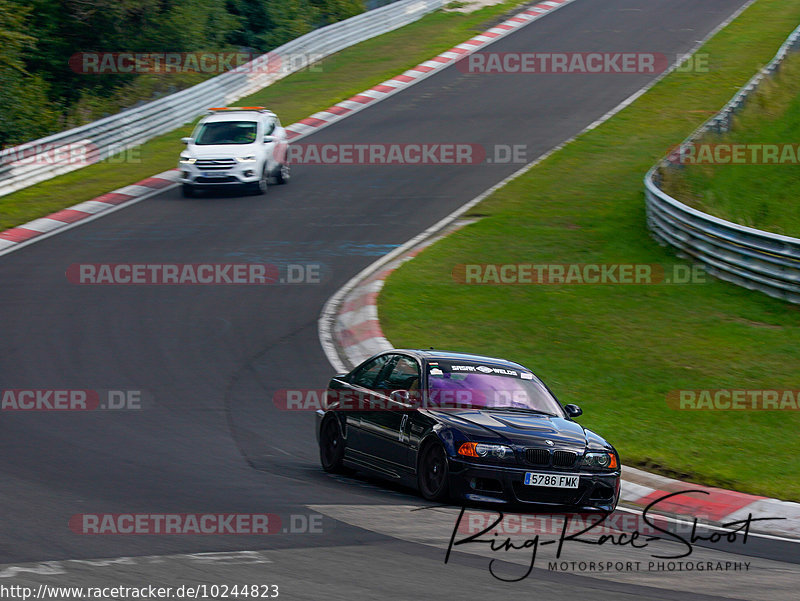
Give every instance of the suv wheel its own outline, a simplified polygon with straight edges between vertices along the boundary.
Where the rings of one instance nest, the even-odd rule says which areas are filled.
[[[251,184],[253,193],[259,195],[263,195],[267,193],[268,189],[268,173],[266,165],[265,165],[262,171],[261,177],[258,181]]]
[[[289,182],[291,175],[290,168],[288,164],[281,164],[278,169],[276,173],[275,179],[277,184],[285,184]]]
[[[185,198],[190,198],[194,197],[195,193],[195,191],[192,185],[184,183],[183,185],[182,183],[182,196]]]

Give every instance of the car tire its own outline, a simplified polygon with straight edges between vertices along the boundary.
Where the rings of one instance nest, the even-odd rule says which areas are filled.
[[[282,185],[287,184],[291,177],[290,165],[286,164],[281,164],[278,169],[275,176],[275,180],[277,184]]]
[[[417,473],[419,491],[424,498],[430,501],[446,501],[449,497],[449,472],[446,452],[442,444],[438,440],[427,444],[421,449]]]
[[[182,196],[185,198],[193,198],[195,195],[195,191],[193,185],[184,183],[182,186]]]
[[[260,195],[265,195],[268,190],[268,173],[266,165],[265,165],[262,171],[262,175],[258,181],[251,184],[252,188],[251,189],[253,194]]]
[[[329,473],[341,473],[345,471],[343,463],[345,448],[345,442],[337,418],[329,415],[321,424],[319,441],[320,461],[323,469]]]

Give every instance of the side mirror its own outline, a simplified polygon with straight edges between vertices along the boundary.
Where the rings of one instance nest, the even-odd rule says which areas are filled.
[[[347,387],[348,382],[346,376],[349,374],[337,374],[329,381],[328,386],[328,390],[340,390]]]
[[[395,391],[391,392],[390,397],[395,402],[408,405],[410,401],[410,395],[408,391],[400,389]]]
[[[185,137],[181,138],[181,142],[185,145],[188,145],[191,141],[192,139],[189,137]]]
[[[270,135],[266,135],[265,137],[264,135],[263,141],[266,145],[266,143],[271,143],[275,141],[275,137]]]
[[[574,418],[579,417],[582,413],[582,409],[577,405],[573,404],[569,404],[564,406],[564,408],[569,418]]]

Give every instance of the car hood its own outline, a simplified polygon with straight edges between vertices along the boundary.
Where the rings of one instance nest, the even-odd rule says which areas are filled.
[[[436,411],[437,418],[461,429],[472,430],[472,434],[478,436],[490,434],[489,438],[496,437],[510,443],[521,445],[544,446],[544,440],[551,440],[556,448],[585,449],[589,442],[588,435],[592,434],[577,423],[568,419],[544,415],[489,410],[466,409],[455,411]],[[600,438],[593,434],[592,438]]]

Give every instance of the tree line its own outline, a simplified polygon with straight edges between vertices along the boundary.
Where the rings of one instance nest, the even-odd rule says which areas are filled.
[[[321,26],[350,17],[364,11],[363,0],[0,0],[0,148],[34,139],[111,114],[124,108],[197,83],[210,74],[121,74],[87,75],[70,68],[69,58],[83,52],[126,52],[137,53],[223,51],[263,53]]]

